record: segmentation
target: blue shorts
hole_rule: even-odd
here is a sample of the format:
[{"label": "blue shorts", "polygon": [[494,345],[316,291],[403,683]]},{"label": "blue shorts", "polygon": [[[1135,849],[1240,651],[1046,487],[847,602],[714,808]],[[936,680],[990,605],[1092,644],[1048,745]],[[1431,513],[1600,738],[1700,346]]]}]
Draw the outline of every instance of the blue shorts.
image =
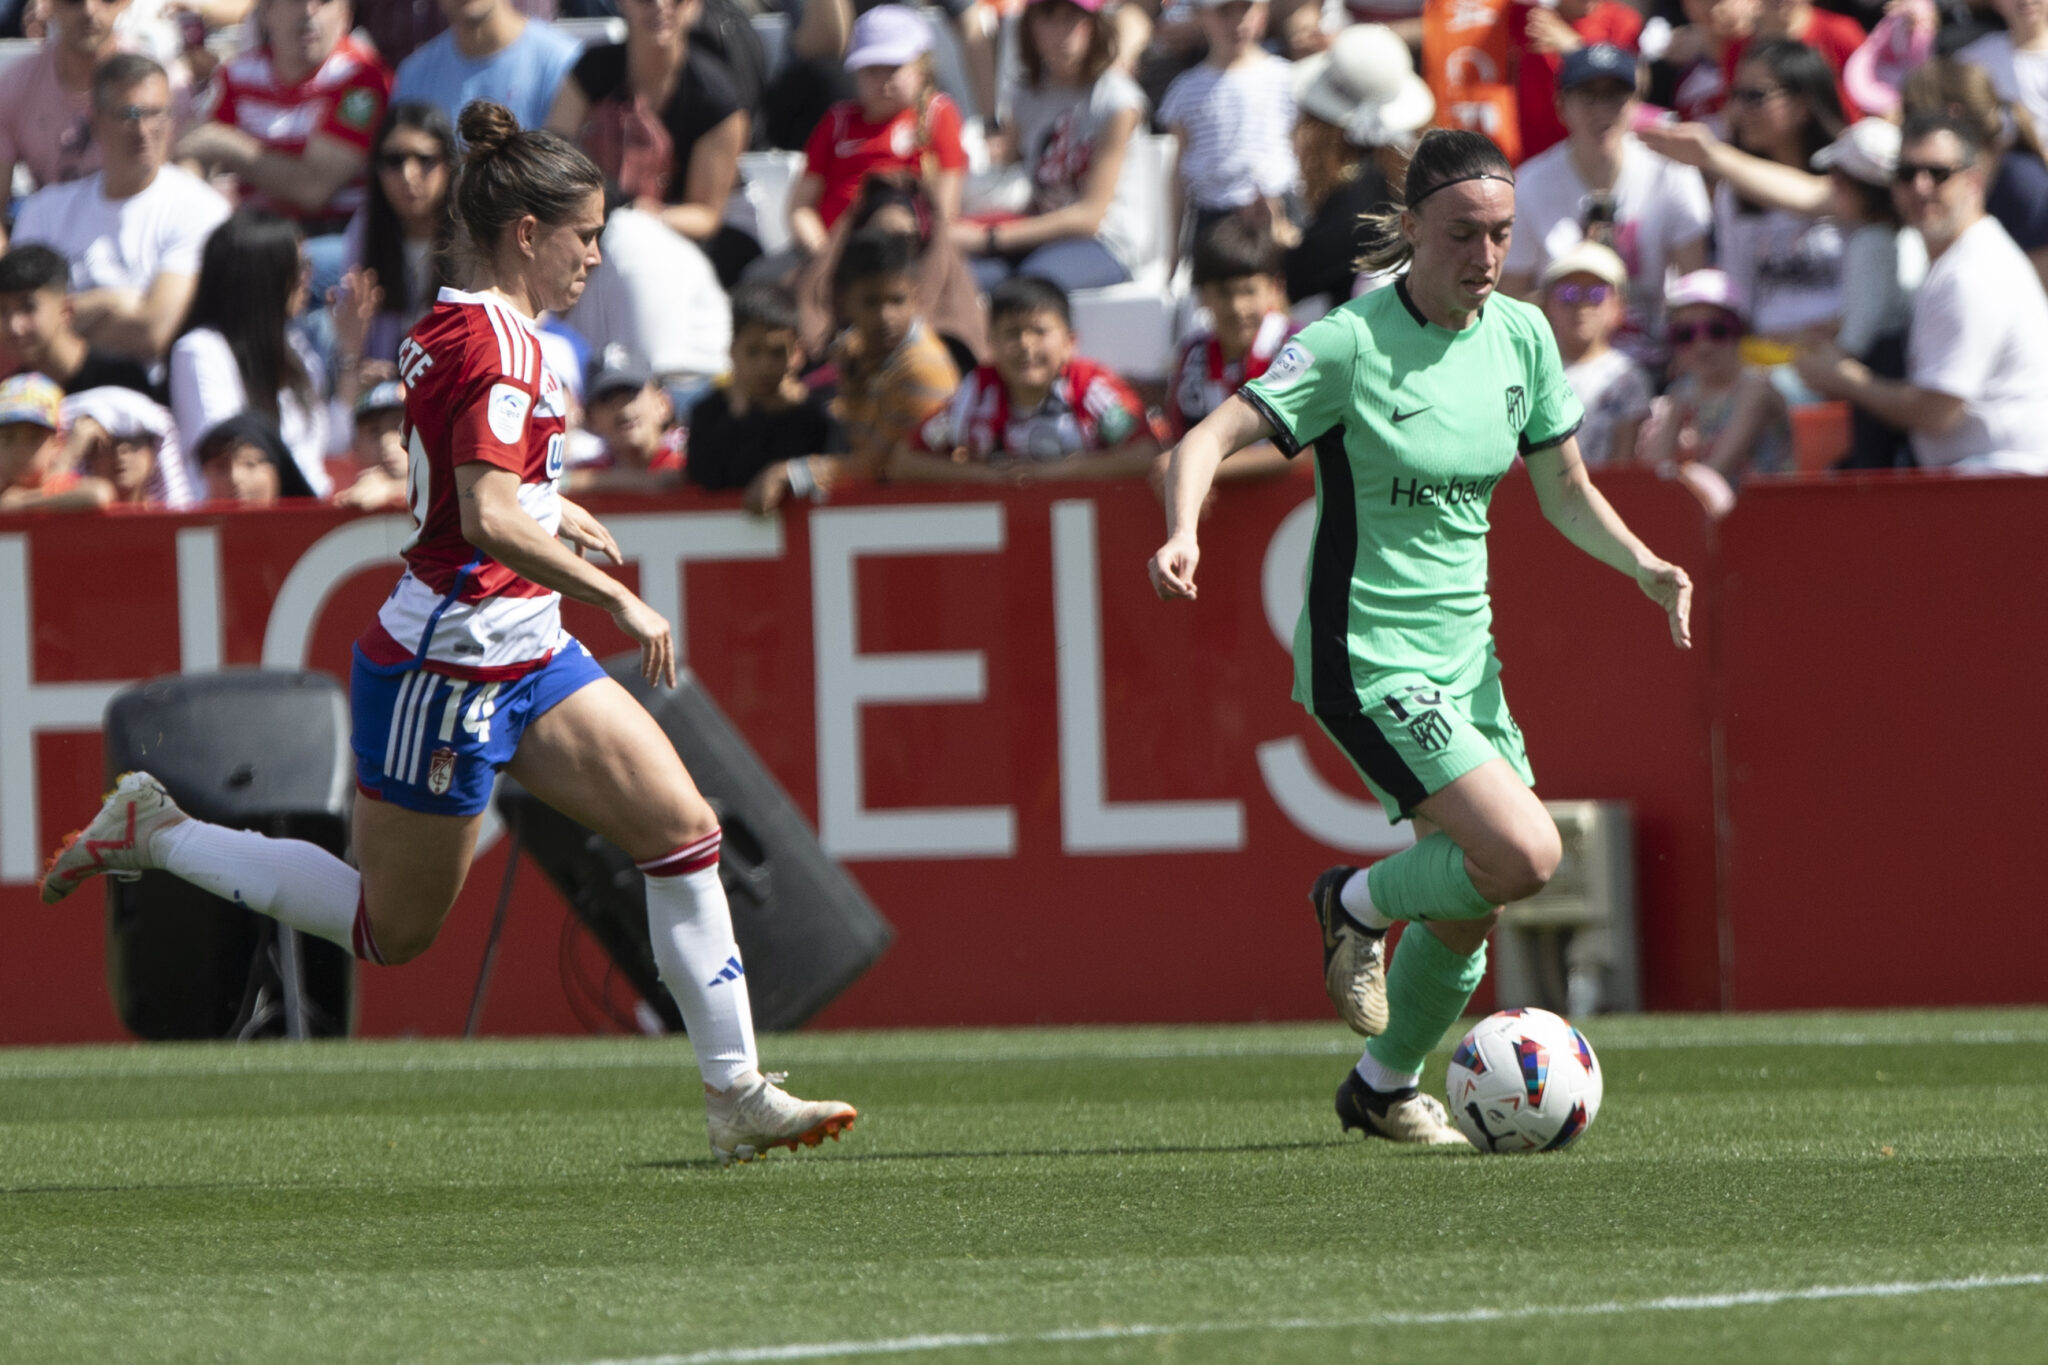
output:
[{"label": "blue shorts", "polygon": [[487,809],[497,771],[512,759],[527,726],[579,689],[608,676],[583,646],[573,640],[542,667],[514,681],[484,682],[450,677],[404,665],[380,667],[369,663],[358,649],[354,654],[350,689],[358,786],[368,795],[408,809],[434,814],[473,815]]}]

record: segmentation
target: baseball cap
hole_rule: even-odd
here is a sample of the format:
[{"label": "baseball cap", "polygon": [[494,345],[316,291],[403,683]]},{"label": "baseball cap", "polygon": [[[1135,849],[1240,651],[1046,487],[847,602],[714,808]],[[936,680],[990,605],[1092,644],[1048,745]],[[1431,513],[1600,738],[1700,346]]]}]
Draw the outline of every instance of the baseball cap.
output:
[{"label": "baseball cap", "polygon": [[1613,80],[1634,89],[1638,79],[1637,60],[1635,56],[1612,44],[1594,43],[1574,50],[1563,58],[1557,78],[1557,89],[1567,91],[1597,80]]},{"label": "baseball cap", "polygon": [[359,418],[376,413],[404,408],[405,394],[402,385],[395,381],[388,380],[374,385],[359,396],[353,408],[353,415]]},{"label": "baseball cap", "polygon": [[1435,100],[1428,85],[1416,75],[1407,45],[1391,29],[1379,24],[1352,24],[1337,34],[1329,48],[1295,64],[1293,78],[1297,107],[1323,122],[1342,129],[1351,145],[1365,147],[1401,144],[1429,122],[1435,112]]},{"label": "baseball cap", "polygon": [[15,424],[33,424],[55,431],[64,429],[61,414],[64,395],[58,385],[41,374],[29,373],[14,376],[0,384],[0,425]]},{"label": "baseball cap", "polygon": [[594,356],[588,368],[585,389],[586,401],[593,402],[609,393],[624,389],[641,389],[653,380],[651,371],[636,362],[628,348],[620,343],[614,342],[606,345]]},{"label": "baseball cap", "polygon": [[1668,310],[1700,303],[1722,308],[1747,322],[1747,309],[1732,281],[1722,270],[1708,268],[1690,272],[1673,281],[1666,290],[1665,301]]},{"label": "baseball cap", "polygon": [[913,8],[897,4],[882,4],[860,15],[854,22],[844,63],[848,71],[873,66],[901,66],[931,51],[934,40],[929,22]]},{"label": "baseball cap", "polygon": [[1899,159],[1902,139],[1900,126],[1880,118],[1864,118],[1849,126],[1831,143],[1814,154],[1810,164],[1815,171],[1837,170],[1863,183],[1881,187],[1890,185]]},{"label": "baseball cap", "polygon": [[1621,257],[1610,247],[1602,243],[1582,240],[1552,260],[1541,272],[1538,286],[1545,288],[1560,279],[1573,274],[1590,274],[1617,288],[1624,288],[1628,281],[1627,268]]}]

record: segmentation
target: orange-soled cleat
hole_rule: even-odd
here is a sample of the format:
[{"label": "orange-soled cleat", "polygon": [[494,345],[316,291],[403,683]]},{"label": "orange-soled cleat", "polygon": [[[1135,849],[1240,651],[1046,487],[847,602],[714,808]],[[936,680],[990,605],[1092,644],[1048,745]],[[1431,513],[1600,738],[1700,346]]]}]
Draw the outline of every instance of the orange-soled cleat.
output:
[{"label": "orange-soled cleat", "polygon": [[122,774],[90,824],[66,837],[49,859],[41,885],[41,898],[46,905],[58,903],[87,879],[104,873],[130,878],[157,867],[150,854],[152,838],[162,829],[187,819],[162,785],[146,771]]},{"label": "orange-soled cleat", "polygon": [[778,1146],[795,1151],[801,1146],[815,1147],[825,1135],[835,1138],[850,1128],[859,1115],[852,1106],[836,1101],[805,1101],[778,1088],[785,1075],[756,1073],[724,1091],[705,1088],[707,1125],[712,1151],[721,1166],[751,1160]]}]

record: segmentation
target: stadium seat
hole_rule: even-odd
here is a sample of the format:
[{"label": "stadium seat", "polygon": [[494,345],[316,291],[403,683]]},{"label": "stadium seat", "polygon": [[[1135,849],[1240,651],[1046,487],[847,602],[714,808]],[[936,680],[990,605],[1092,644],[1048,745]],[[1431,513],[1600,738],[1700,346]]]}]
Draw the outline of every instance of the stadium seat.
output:
[{"label": "stadium seat", "polygon": [[790,241],[787,220],[787,204],[789,196],[803,165],[802,152],[772,151],[744,152],[739,159],[739,172],[744,194],[753,214],[756,237],[766,253],[773,254],[786,248]]},{"label": "stadium seat", "polygon": [[1175,159],[1173,138],[1142,132],[1134,133],[1127,155],[1135,162],[1134,173],[1141,174],[1154,189],[1149,201],[1156,206],[1142,260],[1130,282],[1100,289],[1076,290],[1070,299],[1078,348],[1082,354],[1112,368],[1129,380],[1154,381],[1163,379],[1170,363],[1183,290],[1167,271],[1169,247],[1177,225],[1169,221]]},{"label": "stadium seat", "polygon": [[1851,442],[1851,408],[1846,401],[1832,401],[1820,403],[1795,405],[1791,409],[1794,467],[1799,472],[1825,471],[1849,450]]},{"label": "stadium seat", "polygon": [[611,15],[587,18],[567,18],[554,20],[553,25],[557,30],[586,47],[622,43],[626,37],[625,20]]}]

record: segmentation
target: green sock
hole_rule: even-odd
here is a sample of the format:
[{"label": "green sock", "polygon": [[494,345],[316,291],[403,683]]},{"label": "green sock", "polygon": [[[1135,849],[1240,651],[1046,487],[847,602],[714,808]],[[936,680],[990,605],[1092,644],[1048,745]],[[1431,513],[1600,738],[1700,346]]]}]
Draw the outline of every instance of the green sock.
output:
[{"label": "green sock", "polygon": [[1469,957],[1456,954],[1424,926],[1411,924],[1400,937],[1388,970],[1389,1024],[1385,1032],[1368,1040],[1366,1052],[1389,1071],[1420,1073],[1428,1053],[1459,1019],[1486,970],[1487,952],[1484,943]]},{"label": "green sock", "polygon": [[1475,888],[1465,867],[1464,851],[1441,831],[1425,837],[1406,850],[1375,863],[1367,870],[1368,885],[1374,909],[1391,919],[1407,921],[1473,919],[1490,913],[1496,907]]}]

